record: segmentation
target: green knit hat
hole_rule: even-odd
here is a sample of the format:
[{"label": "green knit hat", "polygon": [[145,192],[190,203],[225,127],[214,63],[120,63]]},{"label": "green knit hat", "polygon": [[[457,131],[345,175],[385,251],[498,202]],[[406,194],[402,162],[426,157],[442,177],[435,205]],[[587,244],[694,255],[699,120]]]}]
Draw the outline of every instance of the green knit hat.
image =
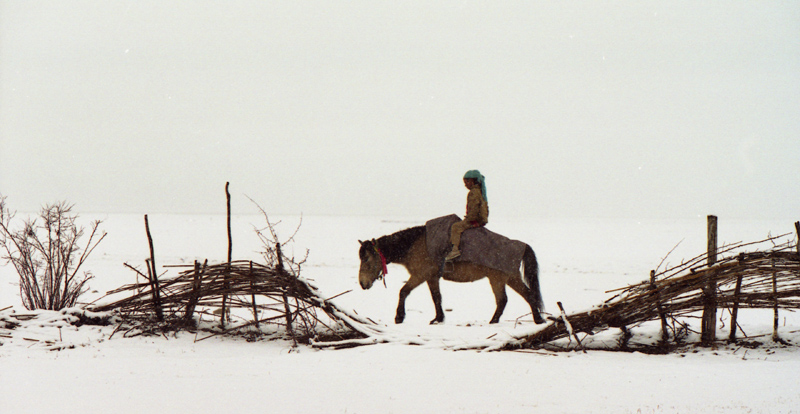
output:
[{"label": "green knit hat", "polygon": [[488,204],[488,199],[486,189],[485,181],[485,177],[481,174],[479,170],[470,170],[465,173],[463,179],[475,179],[480,185],[482,194],[484,199]]}]

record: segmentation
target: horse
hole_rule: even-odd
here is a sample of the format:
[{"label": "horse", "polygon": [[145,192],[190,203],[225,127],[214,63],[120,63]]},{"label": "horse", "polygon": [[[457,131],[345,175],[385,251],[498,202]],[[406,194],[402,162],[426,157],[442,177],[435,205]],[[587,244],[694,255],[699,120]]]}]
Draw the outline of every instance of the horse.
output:
[{"label": "horse", "polygon": [[386,274],[386,265],[392,263],[403,265],[411,276],[400,290],[395,323],[400,324],[405,320],[405,300],[412,291],[426,281],[435,307],[436,316],[429,324],[437,324],[445,321],[439,283],[440,279],[457,282],[472,282],[488,277],[496,302],[496,309],[489,324],[498,323],[507,303],[506,284],[523,297],[530,306],[534,321],[538,324],[544,323],[541,313],[544,308],[538,280],[538,264],[535,253],[526,243],[522,261],[523,271],[514,273],[508,273],[472,263],[460,261],[447,262],[447,271],[442,271],[446,263],[436,263],[428,254],[425,226],[417,226],[400,231],[393,234],[366,241],[360,241],[359,258],[360,256],[359,282],[363,290],[370,289],[376,280],[382,279]]}]

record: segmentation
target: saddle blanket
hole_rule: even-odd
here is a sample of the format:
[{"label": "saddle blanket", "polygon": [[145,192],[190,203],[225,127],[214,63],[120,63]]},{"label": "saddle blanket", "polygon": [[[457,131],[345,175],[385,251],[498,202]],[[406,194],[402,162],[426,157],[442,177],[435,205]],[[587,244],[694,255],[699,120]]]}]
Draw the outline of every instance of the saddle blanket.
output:
[{"label": "saddle blanket", "polygon": [[[523,241],[513,240],[489,230],[485,227],[469,228],[463,232],[460,246],[461,256],[454,261],[468,262],[509,273],[519,273],[521,262],[527,245]],[[450,241],[451,225],[461,220],[458,216],[453,214],[426,221],[426,242],[429,256],[437,263],[442,263],[452,247]]]}]

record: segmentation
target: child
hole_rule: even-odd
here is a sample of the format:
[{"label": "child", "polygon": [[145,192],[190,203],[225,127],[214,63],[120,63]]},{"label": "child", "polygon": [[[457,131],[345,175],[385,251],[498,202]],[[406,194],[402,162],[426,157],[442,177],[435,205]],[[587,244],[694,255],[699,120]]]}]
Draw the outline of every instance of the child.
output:
[{"label": "child", "polygon": [[485,226],[488,222],[489,211],[488,208],[488,200],[486,194],[485,177],[477,170],[470,170],[464,176],[463,180],[466,187],[469,191],[467,199],[466,215],[463,220],[453,224],[451,228],[451,242],[453,246],[452,251],[446,256],[446,260],[450,261],[458,258],[461,254],[459,247],[462,234],[466,229]]}]

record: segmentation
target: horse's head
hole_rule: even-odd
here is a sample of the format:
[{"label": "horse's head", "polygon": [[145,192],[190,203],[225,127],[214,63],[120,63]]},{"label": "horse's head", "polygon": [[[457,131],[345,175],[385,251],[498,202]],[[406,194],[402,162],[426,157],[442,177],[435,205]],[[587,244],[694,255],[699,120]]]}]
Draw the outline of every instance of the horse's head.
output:
[{"label": "horse's head", "polygon": [[375,281],[384,277],[384,265],[375,239],[366,241],[358,241],[361,245],[359,252],[360,261],[359,278],[359,283],[364,290],[371,288]]}]

